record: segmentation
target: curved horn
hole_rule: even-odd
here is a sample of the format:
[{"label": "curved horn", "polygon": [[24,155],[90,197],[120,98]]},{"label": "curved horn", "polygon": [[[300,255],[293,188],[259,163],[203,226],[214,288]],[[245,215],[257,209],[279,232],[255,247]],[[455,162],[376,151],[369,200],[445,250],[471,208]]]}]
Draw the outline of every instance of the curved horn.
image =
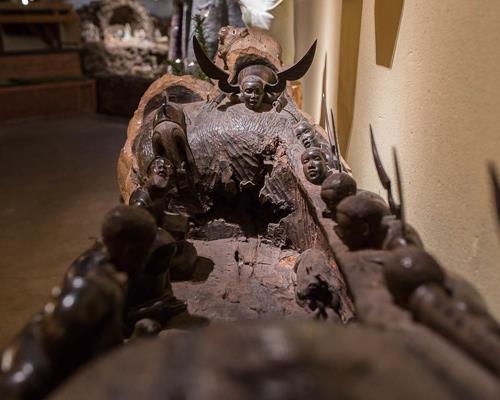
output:
[{"label": "curved horn", "polygon": [[203,72],[210,78],[218,81],[218,86],[223,92],[228,93],[238,93],[240,90],[239,86],[234,86],[229,83],[229,74],[227,73],[216,65],[213,62],[205,53],[196,37],[197,36],[193,36],[193,48],[195,56],[200,67]]},{"label": "curved horn", "polygon": [[287,81],[293,81],[297,80],[301,78],[306,74],[312,63],[314,59],[317,43],[317,39],[312,45],[304,56],[296,64],[289,68],[278,73],[278,83],[274,85],[268,85],[266,90],[276,93],[285,91]]},{"label": "curved horn", "polygon": [[389,206],[393,214],[396,215],[398,214],[398,208],[394,200],[392,192],[392,186],[391,181],[381,161],[375,141],[373,131],[371,124],[369,126],[370,130],[370,134],[372,153],[374,160],[375,165],[379,179],[382,185],[387,192]]}]

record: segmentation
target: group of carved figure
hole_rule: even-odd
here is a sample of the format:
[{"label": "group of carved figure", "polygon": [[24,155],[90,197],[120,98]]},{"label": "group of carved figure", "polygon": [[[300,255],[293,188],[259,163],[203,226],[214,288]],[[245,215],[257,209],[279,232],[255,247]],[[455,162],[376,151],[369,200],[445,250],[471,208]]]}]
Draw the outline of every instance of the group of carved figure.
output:
[{"label": "group of carved figure", "polygon": [[[201,208],[199,175],[187,138],[185,115],[180,107],[169,102],[167,94],[156,112],[148,140],[138,144],[145,156],[139,159],[139,184],[128,200],[128,205],[120,205],[107,214],[102,225],[101,238],[70,266],[60,287],[54,288],[48,302],[1,354],[0,394],[2,398],[35,399],[45,395],[85,362],[131,338],[157,334],[169,319],[186,310],[186,303],[175,298],[170,278],[188,279],[194,270],[197,257],[196,250],[186,239],[190,227],[189,208]],[[415,319],[447,338],[496,373],[500,375],[500,326],[484,307],[460,298],[446,284],[446,272],[424,248],[417,232],[406,222],[398,164],[395,158],[400,205],[394,200],[391,182],[382,164],[371,132],[372,150],[378,174],[388,197],[387,204],[379,195],[359,189],[355,180],[343,165],[333,123],[325,111],[329,144],[307,119],[300,120],[294,127],[295,138],[306,148],[301,157],[304,175],[310,183],[321,187],[321,197],[327,207],[323,215],[335,220],[335,232],[351,252],[369,249],[382,250],[373,260],[382,266],[387,287],[396,304],[410,311]],[[252,111],[261,112],[274,108],[279,112],[285,105],[286,82],[300,78],[308,69],[313,59],[315,46],[293,67],[279,72],[271,65],[255,62],[239,66],[239,73],[233,78],[207,58],[195,37],[193,47],[201,68],[211,78],[217,80],[222,92],[216,102],[226,97],[235,102],[241,102]],[[302,252],[295,265],[297,278],[296,299],[299,304],[316,312],[317,319],[338,320],[340,301],[337,282],[325,253],[315,248]],[[494,180],[498,199],[498,181]]]},{"label": "group of carved figure", "polygon": [[[371,260],[381,265],[387,288],[392,296],[394,303],[410,312],[415,320],[425,325],[454,343],[495,373],[500,375],[500,326],[483,305],[469,299],[461,298],[447,284],[446,271],[425,249],[417,231],[405,221],[400,172],[396,152],[393,152],[400,204],[396,203],[392,190],[392,183],[383,166],[375,143],[373,131],[370,125],[370,134],[373,156],[378,175],[382,185],[387,191],[387,203],[379,196],[370,192],[359,190],[354,179],[340,168],[325,179],[321,186],[321,196],[327,207],[326,214],[336,222],[334,229],[337,235],[350,251],[370,250],[383,250]],[[495,189],[497,204],[499,204],[498,183],[494,169],[492,166],[490,170]],[[332,130],[331,126],[327,126],[328,130]]]},{"label": "group of carved figure", "polygon": [[74,261],[66,273],[61,285],[53,289],[49,300],[43,308],[26,326],[9,346],[2,352],[1,361],[0,390],[4,398],[36,399],[42,397],[83,363],[122,343],[134,333],[142,335],[155,333],[168,318],[185,309],[185,303],[176,299],[172,294],[168,272],[171,260],[176,251],[176,242],[170,234],[158,227],[152,215],[139,207],[131,206],[118,206],[107,214],[102,225],[101,239]]},{"label": "group of carved figure", "polygon": [[38,399],[46,394],[82,364],[132,337],[156,335],[170,318],[186,310],[186,303],[176,298],[172,291],[170,275],[183,280],[193,272],[197,256],[195,248],[184,239],[189,227],[187,216],[175,211],[175,200],[179,195],[189,197],[196,184],[196,171],[188,168],[193,165],[191,154],[180,152],[188,150],[183,113],[165,101],[155,116],[153,133],[152,161],[144,166],[141,184],[132,194],[127,205],[119,205],[106,215],[102,225],[101,238],[69,267],[61,286],[53,288],[50,300],[3,352],[1,358],[0,391],[2,398],[25,399]]},{"label": "group of carved figure", "polygon": [[[61,286],[53,288],[50,300],[1,354],[0,394],[6,399],[39,399],[48,393],[82,364],[133,337],[156,335],[170,318],[186,310],[186,303],[176,298],[172,291],[170,276],[187,280],[194,270],[197,254],[193,246],[185,240],[190,221],[185,207],[201,207],[199,199],[198,173],[187,139],[185,115],[180,107],[169,102],[167,94],[155,115],[148,143],[139,143],[141,150],[147,156],[139,158],[139,187],[131,194],[127,205],[118,206],[106,215],[102,227],[101,238],[69,267]],[[315,44],[303,60],[288,70],[277,72],[268,65],[251,65],[241,68],[235,83],[229,83],[229,75],[210,62],[195,38],[194,51],[209,76],[215,74],[221,88],[230,92],[233,101],[243,102],[250,110],[259,112],[270,107],[283,107],[279,99],[288,80],[300,78],[307,70],[314,55]]]}]

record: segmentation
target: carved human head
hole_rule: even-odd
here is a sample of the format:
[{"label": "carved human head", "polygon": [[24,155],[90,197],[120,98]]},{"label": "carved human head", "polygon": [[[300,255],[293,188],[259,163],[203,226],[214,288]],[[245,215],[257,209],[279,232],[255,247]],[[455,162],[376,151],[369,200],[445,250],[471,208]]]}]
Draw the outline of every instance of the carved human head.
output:
[{"label": "carved human head", "polygon": [[151,247],[155,239],[157,230],[155,221],[152,215],[143,209],[136,207],[121,205],[111,210],[105,217],[101,231],[103,243],[108,251],[111,262],[115,265],[118,270],[131,274],[139,272],[145,264]]},{"label": "carved human head", "polygon": [[308,181],[316,185],[321,185],[325,179],[328,173],[328,170],[326,158],[323,152],[320,148],[313,147],[308,149],[303,153],[301,157],[301,161],[303,166],[303,171],[305,176]]},{"label": "carved human head", "polygon": [[359,194],[347,197],[338,204],[335,212],[337,225],[333,228],[342,241],[348,246],[350,250],[357,250],[367,248],[376,248],[381,245],[382,238],[382,218],[390,213],[388,207],[381,201]]},{"label": "carved human head", "polygon": [[294,128],[294,133],[297,139],[301,141],[302,141],[302,139],[303,135],[309,132],[314,131],[314,128],[312,124],[311,124],[306,120],[301,120]]},{"label": "carved human head", "polygon": [[419,286],[432,283],[443,284],[445,279],[445,272],[436,260],[427,252],[415,246],[405,246],[392,251],[388,255],[382,262],[384,269],[384,275],[388,288],[392,295],[395,303],[403,307],[407,306],[410,296]]},{"label": "carved human head", "polygon": [[352,176],[344,172],[336,172],[326,177],[321,186],[321,197],[330,212],[334,218],[337,205],[344,199],[352,195],[356,194],[357,188],[357,183]]},{"label": "carved human head", "polygon": [[259,111],[261,108],[268,95],[266,92],[266,85],[277,83],[277,77],[275,72],[271,67],[266,65],[257,64],[245,67],[240,70],[238,74],[237,80],[240,90],[240,100],[245,103],[246,107],[254,111]]},{"label": "carved human head", "polygon": [[256,76],[248,76],[242,81],[241,86],[241,98],[247,107],[248,108],[254,111],[258,111],[260,109],[264,99],[265,93],[264,83]]},{"label": "carved human head", "polygon": [[161,189],[165,189],[173,185],[174,177],[174,167],[172,163],[165,157],[155,157],[148,167],[147,176],[147,186]]},{"label": "carved human head", "polygon": [[302,143],[305,148],[309,148],[314,147],[319,145],[316,132],[313,128],[304,132],[301,138]]}]

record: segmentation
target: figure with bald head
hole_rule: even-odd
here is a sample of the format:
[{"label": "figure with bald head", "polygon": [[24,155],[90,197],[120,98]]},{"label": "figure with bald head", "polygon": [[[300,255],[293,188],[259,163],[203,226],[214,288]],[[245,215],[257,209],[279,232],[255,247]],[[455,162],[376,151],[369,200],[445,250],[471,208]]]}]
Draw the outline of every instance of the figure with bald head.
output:
[{"label": "figure with bald head", "polygon": [[378,201],[370,196],[359,194],[348,197],[341,201],[336,208],[336,216],[337,224],[334,228],[340,239],[348,246],[350,250],[358,250],[368,248],[376,249],[380,248],[385,238],[385,231],[382,225],[382,221],[385,216],[390,214],[388,207],[383,201]]}]

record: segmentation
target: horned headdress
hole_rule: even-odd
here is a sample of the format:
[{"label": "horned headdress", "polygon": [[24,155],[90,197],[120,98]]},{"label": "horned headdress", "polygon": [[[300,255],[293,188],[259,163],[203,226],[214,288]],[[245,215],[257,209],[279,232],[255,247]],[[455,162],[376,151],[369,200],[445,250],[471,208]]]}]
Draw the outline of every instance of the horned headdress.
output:
[{"label": "horned headdress", "polygon": [[314,59],[317,41],[314,42],[303,58],[291,67],[278,72],[270,66],[258,61],[255,64],[247,66],[238,71],[236,79],[232,79],[229,73],[220,68],[206,55],[198,41],[195,35],[193,37],[193,47],[196,58],[202,71],[210,78],[218,81],[218,86],[223,93],[232,94],[236,94],[240,93],[240,85],[245,78],[250,76],[254,76],[265,83],[265,92],[277,94],[282,93],[286,88],[287,81],[294,81],[303,77],[310,67]]}]

